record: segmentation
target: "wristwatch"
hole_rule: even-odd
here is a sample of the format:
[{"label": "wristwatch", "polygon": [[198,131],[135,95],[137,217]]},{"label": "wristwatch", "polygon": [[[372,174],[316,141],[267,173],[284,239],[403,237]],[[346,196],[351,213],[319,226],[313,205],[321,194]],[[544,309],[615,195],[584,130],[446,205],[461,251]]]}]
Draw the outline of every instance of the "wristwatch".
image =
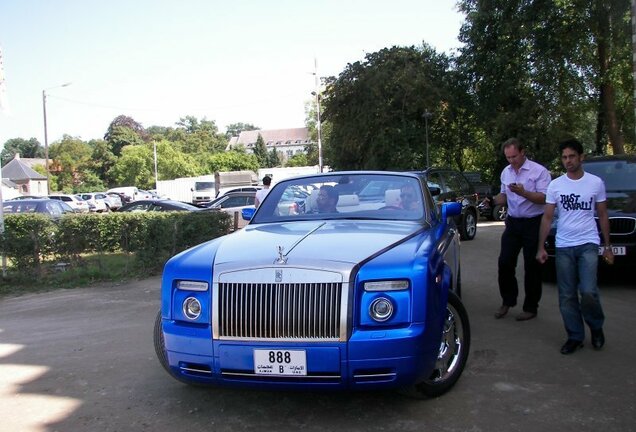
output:
[{"label": "wristwatch", "polygon": [[604,248],[604,250],[612,250],[612,247],[609,245],[605,245]]}]

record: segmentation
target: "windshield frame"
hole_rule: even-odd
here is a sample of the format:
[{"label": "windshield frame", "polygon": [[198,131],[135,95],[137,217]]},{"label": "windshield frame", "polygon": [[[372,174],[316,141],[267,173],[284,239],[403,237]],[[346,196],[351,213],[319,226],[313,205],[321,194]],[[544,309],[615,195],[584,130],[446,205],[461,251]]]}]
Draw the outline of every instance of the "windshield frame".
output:
[{"label": "windshield frame", "polygon": [[[432,202],[428,188],[424,186],[422,177],[416,174],[405,172],[360,171],[358,172],[333,172],[307,176],[296,177],[278,182],[273,186],[252,218],[251,224],[315,220],[362,220],[430,222],[436,211],[430,203]],[[392,189],[393,194],[400,195],[399,185],[411,185],[418,201],[411,210],[396,207],[386,208],[385,198],[386,190],[379,191],[373,197],[368,194],[357,195],[373,181],[383,183]],[[320,192],[320,186],[338,188],[340,180],[345,177],[352,179],[346,192],[339,196],[336,212],[321,212],[315,208],[316,197]],[[307,198],[298,197],[295,201],[283,200],[284,195],[289,198],[291,189],[304,190],[307,194]],[[285,206],[289,204],[289,211]],[[348,199],[343,198],[346,194]]]}]

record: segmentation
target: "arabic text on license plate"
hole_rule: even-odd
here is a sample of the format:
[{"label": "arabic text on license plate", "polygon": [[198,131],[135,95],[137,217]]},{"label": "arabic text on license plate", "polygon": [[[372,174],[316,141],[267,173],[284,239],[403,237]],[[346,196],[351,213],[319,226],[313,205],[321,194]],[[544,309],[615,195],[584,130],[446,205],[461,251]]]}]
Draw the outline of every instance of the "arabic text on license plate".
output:
[{"label": "arabic text on license plate", "polygon": [[302,376],[307,375],[306,358],[306,354],[305,350],[280,350],[254,349],[254,372],[258,375],[273,375],[296,376]]},{"label": "arabic text on license plate", "polygon": [[[626,248],[623,246],[612,246],[612,249],[613,255],[619,256],[622,255],[626,255]],[[600,255],[602,255],[605,249],[601,246],[598,253]]]}]

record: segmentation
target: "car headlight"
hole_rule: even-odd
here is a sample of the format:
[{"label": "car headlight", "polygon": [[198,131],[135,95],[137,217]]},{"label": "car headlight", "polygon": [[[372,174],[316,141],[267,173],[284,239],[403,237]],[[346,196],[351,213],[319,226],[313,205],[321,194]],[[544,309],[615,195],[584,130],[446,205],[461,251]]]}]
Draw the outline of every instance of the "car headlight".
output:
[{"label": "car headlight", "polygon": [[208,290],[208,283],[199,281],[190,281],[182,280],[177,282],[177,289],[182,290],[189,291],[193,291],[204,292]]},{"label": "car headlight", "polygon": [[196,320],[200,316],[201,312],[201,303],[195,297],[189,297],[184,300],[183,305],[183,312],[186,317],[191,320]]},{"label": "car headlight", "polygon": [[384,297],[380,297],[373,300],[371,304],[369,309],[369,313],[372,319],[378,322],[384,322],[390,319],[393,314],[394,308],[392,302],[388,299]]},{"label": "car headlight", "polygon": [[364,282],[364,290],[368,292],[389,291],[398,291],[405,290],[409,288],[409,282],[406,280],[388,280],[384,281]]}]

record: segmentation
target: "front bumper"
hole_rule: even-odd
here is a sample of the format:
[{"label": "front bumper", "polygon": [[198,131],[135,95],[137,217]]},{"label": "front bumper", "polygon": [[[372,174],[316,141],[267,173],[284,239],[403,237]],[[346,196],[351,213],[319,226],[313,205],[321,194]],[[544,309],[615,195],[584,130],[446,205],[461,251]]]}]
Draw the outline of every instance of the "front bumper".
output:
[{"label": "front bumper", "polygon": [[[424,324],[413,324],[405,328],[378,330],[355,330],[347,342],[277,342],[212,340],[211,327],[195,327],[164,319],[162,323],[168,361],[173,374],[182,380],[199,383],[242,387],[316,389],[355,389],[392,388],[406,386],[429,376],[435,362],[439,348],[441,329],[426,330]],[[307,375],[299,377],[258,375],[254,373],[254,349],[287,350],[306,350]]]}]

